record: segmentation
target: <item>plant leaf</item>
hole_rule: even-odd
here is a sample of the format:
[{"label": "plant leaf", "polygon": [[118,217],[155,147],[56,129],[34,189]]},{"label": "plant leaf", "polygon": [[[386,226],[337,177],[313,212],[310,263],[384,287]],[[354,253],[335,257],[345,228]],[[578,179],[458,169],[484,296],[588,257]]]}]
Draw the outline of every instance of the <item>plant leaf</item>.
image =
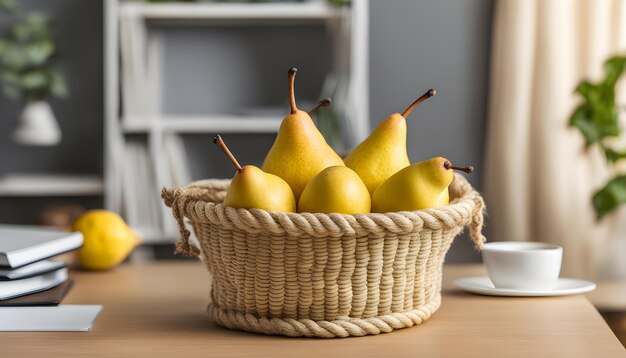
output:
[{"label": "plant leaf", "polygon": [[595,125],[594,125],[590,119],[590,109],[587,104],[583,104],[578,107],[570,119],[569,125],[578,128],[581,132],[584,138],[585,138],[586,146],[590,146],[590,145],[599,141],[603,138],[599,128]]},{"label": "plant leaf", "polygon": [[13,25],[9,31],[10,35],[18,42],[25,43],[45,39],[51,39],[51,34],[48,25],[48,20],[45,15],[38,13],[30,13],[24,20]]},{"label": "plant leaf", "polygon": [[580,94],[584,97],[587,102],[596,102],[601,98],[598,98],[599,93],[598,88],[599,90],[599,85],[595,85],[587,81],[582,81],[575,90],[575,92]]},{"label": "plant leaf", "polygon": [[[615,102],[615,87],[620,77],[626,70],[626,56],[616,56],[607,60],[604,66],[605,76],[603,80],[597,83],[586,81],[580,83],[575,92],[581,95],[585,101],[576,108],[569,121],[570,126],[578,128],[583,136],[587,147],[598,142],[604,151],[607,161],[613,163],[626,158],[626,151],[618,151],[604,145],[603,140],[608,137],[618,137],[621,133],[619,114],[619,109]],[[626,203],[626,175],[620,175],[608,182],[605,187],[596,192],[593,197],[593,204],[599,219],[620,205]]]},{"label": "plant leaf", "polygon": [[0,70],[0,81],[13,85],[19,85],[20,83],[20,76],[10,71],[6,71]]},{"label": "plant leaf", "polygon": [[[620,133],[620,129],[618,119],[618,112],[613,110],[615,107],[602,109],[598,108],[594,108],[589,104],[581,104],[575,111],[570,120],[569,125],[578,128],[584,136],[586,142],[586,146],[599,142],[606,137],[611,136],[618,136]],[[608,114],[606,110],[610,111]]]},{"label": "plant leaf", "polygon": [[596,192],[593,197],[593,203],[598,219],[601,219],[606,214],[622,204],[626,203],[626,175],[621,175],[614,178],[607,183],[605,187]]},{"label": "plant leaf", "polygon": [[47,73],[43,70],[33,70],[22,75],[20,82],[21,86],[26,90],[34,90],[44,88],[48,82],[48,78]]},{"label": "plant leaf", "polygon": [[49,74],[50,86],[50,95],[61,98],[67,97],[68,93],[68,89],[64,78],[58,69],[55,68],[50,70]]},{"label": "plant leaf", "polygon": [[349,0],[329,0],[329,3],[333,6],[338,7],[347,6],[351,4],[351,1]]},{"label": "plant leaf", "polygon": [[15,99],[19,98],[20,92],[21,90],[20,79],[18,75],[12,72],[6,71],[0,71],[0,82],[2,82],[2,88],[3,92],[6,96],[10,98]]},{"label": "plant leaf", "polygon": [[626,71],[626,56],[617,56],[613,57],[606,61],[604,68],[606,75],[605,83],[613,88],[622,74]]},{"label": "plant leaf", "polygon": [[38,66],[44,64],[53,54],[55,50],[55,44],[50,40],[42,40],[27,45],[25,48],[25,52],[28,59],[29,66]]},{"label": "plant leaf", "polygon": [[[34,99],[43,98],[50,95],[62,97],[67,95],[67,87],[63,77],[54,66],[54,57],[56,50],[56,46],[47,16],[36,12],[23,14],[15,12],[14,21],[9,27],[5,26],[0,43],[0,79],[5,93],[25,99]],[[0,0],[0,7],[11,8],[19,11],[19,4],[13,0]]]},{"label": "plant leaf", "polygon": [[622,159],[626,159],[626,150],[620,151],[615,150],[611,148],[605,147],[604,149],[606,158],[609,162],[614,163]]},{"label": "plant leaf", "polygon": [[14,0],[0,0],[0,8],[1,8],[7,12],[12,13],[18,10],[18,5],[16,1]]},{"label": "plant leaf", "polygon": [[19,72],[24,68],[28,67],[28,56],[25,52],[23,47],[18,44],[12,43],[7,43],[3,50],[0,54],[0,67],[13,70]]},{"label": "plant leaf", "polygon": [[586,100],[574,112],[570,119],[569,125],[578,128],[585,138],[586,146],[600,142],[607,137],[614,137],[620,135],[619,115],[619,110],[615,103],[615,86],[619,78],[626,69],[626,57],[621,57],[617,56],[609,59],[605,64],[605,77],[600,83],[592,83],[588,81],[584,81],[580,83],[575,92],[581,95]]}]

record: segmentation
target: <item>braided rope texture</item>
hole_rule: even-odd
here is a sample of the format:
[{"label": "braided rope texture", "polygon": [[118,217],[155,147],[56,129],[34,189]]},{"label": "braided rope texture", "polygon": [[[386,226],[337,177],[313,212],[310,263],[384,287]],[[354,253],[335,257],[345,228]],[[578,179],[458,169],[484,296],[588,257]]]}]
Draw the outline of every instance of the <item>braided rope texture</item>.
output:
[{"label": "braided rope texture", "polygon": [[[213,276],[211,295],[212,301],[207,310],[211,319],[223,327],[271,335],[331,338],[377,334],[420,324],[437,310],[441,301],[442,270],[444,258],[454,238],[468,225],[475,246],[480,247],[486,239],[482,234],[484,203],[481,197],[462,176],[456,174],[450,189],[451,204],[444,207],[409,212],[379,213],[357,215],[272,212],[258,209],[239,209],[224,207],[221,203],[229,184],[229,180],[208,180],[196,182],[184,188],[164,189],[162,195],[165,202],[172,210],[182,232],[177,251],[200,256]],[[185,228],[184,218],[189,219],[200,245],[199,249],[189,243],[189,233]]]}]

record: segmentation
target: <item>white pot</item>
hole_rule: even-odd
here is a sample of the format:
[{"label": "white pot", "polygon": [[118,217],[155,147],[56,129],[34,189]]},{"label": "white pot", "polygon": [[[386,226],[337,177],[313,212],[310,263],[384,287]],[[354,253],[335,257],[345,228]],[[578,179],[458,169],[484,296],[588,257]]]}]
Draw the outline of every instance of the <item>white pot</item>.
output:
[{"label": "white pot", "polygon": [[22,112],[18,125],[13,134],[13,139],[16,143],[24,145],[37,145],[46,146],[58,144],[61,140],[61,132],[54,114],[49,104],[45,101],[27,102]]}]

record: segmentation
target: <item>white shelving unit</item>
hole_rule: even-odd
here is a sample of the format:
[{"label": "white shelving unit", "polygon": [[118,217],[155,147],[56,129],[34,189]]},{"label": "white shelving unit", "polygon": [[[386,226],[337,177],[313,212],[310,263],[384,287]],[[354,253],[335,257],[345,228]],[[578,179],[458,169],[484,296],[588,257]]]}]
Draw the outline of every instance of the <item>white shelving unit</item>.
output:
[{"label": "white shelving unit", "polygon": [[12,173],[0,177],[0,197],[41,197],[64,196],[93,196],[102,195],[103,191],[103,182],[101,176],[85,175],[51,174],[47,173],[34,174],[32,173],[26,174]]},{"label": "white shelving unit", "polygon": [[300,2],[236,3],[152,3],[105,0],[105,18],[106,128],[105,206],[109,209],[122,212],[130,225],[144,236],[144,242],[173,241],[178,235],[169,211],[159,200],[161,186],[184,185],[190,180],[187,161],[183,140],[184,134],[245,133],[277,133],[283,116],[247,115],[233,113],[219,114],[211,113],[190,115],[161,113],[160,102],[164,85],[163,74],[164,38],[151,30],[151,25],[162,24],[192,28],[216,25],[244,27],[250,25],[320,25],[332,43],[332,66],[322,86],[321,99],[327,91],[333,93],[335,109],[354,142],[359,141],[367,135],[369,129],[368,42],[368,0],[353,0],[351,5],[346,7],[334,7],[324,0],[312,0]]},{"label": "white shelving unit", "polygon": [[280,20],[327,20],[341,17],[341,10],[334,7],[323,1],[306,1],[308,2],[280,3],[254,3],[250,4],[242,3],[164,3],[160,4],[142,3],[132,3],[124,4],[121,11],[126,14],[138,15],[147,20],[165,20],[169,21],[184,20],[201,20],[205,21],[220,20],[269,20],[273,21]]},{"label": "white shelving unit", "polygon": [[272,117],[258,117],[227,115],[213,115],[211,116],[183,116],[177,117],[171,116],[164,118],[157,118],[152,121],[147,122],[138,120],[128,120],[123,122],[123,131],[128,134],[137,133],[146,133],[158,126],[160,130],[164,132],[185,133],[215,133],[219,131],[223,133],[276,133],[282,120]]}]

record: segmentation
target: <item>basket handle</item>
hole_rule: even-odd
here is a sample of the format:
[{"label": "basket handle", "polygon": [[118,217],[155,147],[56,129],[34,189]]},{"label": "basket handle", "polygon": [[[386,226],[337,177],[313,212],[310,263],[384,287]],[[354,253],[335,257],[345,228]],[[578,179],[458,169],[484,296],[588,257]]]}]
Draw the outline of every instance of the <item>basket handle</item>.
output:
[{"label": "basket handle", "polygon": [[474,209],[471,216],[471,220],[469,224],[470,237],[474,243],[476,249],[480,250],[485,242],[487,241],[486,238],[482,233],[482,229],[484,224],[484,216],[486,211],[486,207],[483,199],[479,193],[476,190],[472,189],[472,199],[474,202]]},{"label": "basket handle", "polygon": [[[482,232],[484,222],[485,210],[485,204],[482,196],[469,183],[464,176],[454,172],[454,179],[449,189],[450,191],[450,195],[461,201],[471,203],[471,210],[469,222],[465,225],[469,227],[469,231],[470,237],[473,242],[476,249],[480,250],[486,241],[486,239]],[[440,208],[440,209],[449,214],[451,214],[452,207],[448,206]]]},{"label": "basket handle", "polygon": [[176,243],[175,253],[198,257],[200,256],[200,249],[193,245],[191,245],[189,240],[190,232],[186,229],[184,221],[184,209],[189,201],[192,199],[192,196],[188,195],[180,188],[167,188],[163,187],[161,194],[166,206],[172,208],[172,212],[174,217],[177,222],[180,234],[180,239]]}]

